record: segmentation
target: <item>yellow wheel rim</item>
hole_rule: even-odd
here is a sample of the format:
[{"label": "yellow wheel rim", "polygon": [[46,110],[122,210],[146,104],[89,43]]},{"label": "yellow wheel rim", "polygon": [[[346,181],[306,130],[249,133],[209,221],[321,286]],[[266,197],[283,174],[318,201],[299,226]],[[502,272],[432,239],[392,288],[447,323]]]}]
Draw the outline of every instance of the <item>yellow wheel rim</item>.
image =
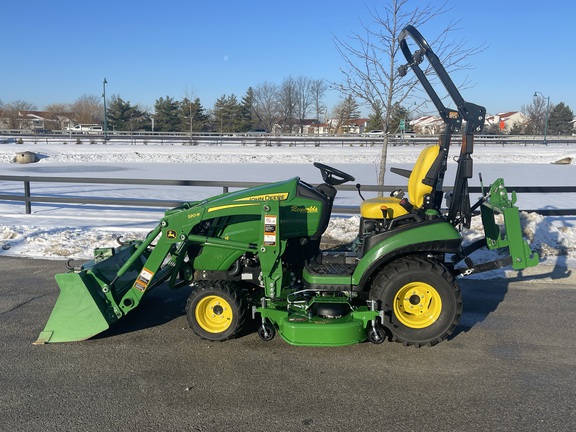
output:
[{"label": "yellow wheel rim", "polygon": [[206,331],[212,333],[220,333],[225,331],[231,325],[233,314],[230,304],[224,298],[214,295],[203,297],[197,304],[195,311],[195,318],[200,327]]},{"label": "yellow wheel rim", "polygon": [[412,282],[405,285],[399,290],[394,298],[394,304],[393,308],[394,314],[401,323],[407,327],[419,329],[428,327],[434,323],[440,315],[442,310],[442,303],[441,298],[437,290],[430,285],[422,282]]}]

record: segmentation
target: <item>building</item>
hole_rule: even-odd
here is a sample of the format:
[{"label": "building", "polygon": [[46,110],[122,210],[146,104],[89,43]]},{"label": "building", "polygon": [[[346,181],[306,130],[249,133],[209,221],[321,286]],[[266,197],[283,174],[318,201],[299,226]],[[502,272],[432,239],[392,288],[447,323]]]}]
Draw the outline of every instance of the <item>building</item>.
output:
[{"label": "building", "polygon": [[[511,112],[504,112],[493,115],[487,115],[485,121],[484,131],[486,131],[497,127],[502,133],[507,134],[516,126],[521,126],[527,121],[527,117],[520,111],[515,111]],[[436,135],[442,133],[444,126],[443,120],[438,116],[424,116],[410,121],[410,127],[418,134]]]},{"label": "building", "polygon": [[72,114],[57,114],[41,111],[7,110],[0,110],[0,129],[28,131],[45,130],[60,130],[64,127],[75,123],[70,118]]},{"label": "building", "polygon": [[487,115],[485,122],[485,129],[496,126],[503,133],[508,134],[516,126],[520,126],[526,123],[527,118],[522,112],[518,111],[511,112],[505,112],[499,113],[495,115]]}]

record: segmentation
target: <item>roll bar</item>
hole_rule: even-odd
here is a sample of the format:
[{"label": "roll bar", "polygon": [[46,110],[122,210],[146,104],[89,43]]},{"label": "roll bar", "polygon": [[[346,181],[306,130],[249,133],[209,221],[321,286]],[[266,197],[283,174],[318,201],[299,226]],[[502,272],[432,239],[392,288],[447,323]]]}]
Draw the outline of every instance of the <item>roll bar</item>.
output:
[{"label": "roll bar", "polygon": [[[399,36],[400,47],[408,63],[400,67],[398,71],[401,76],[406,75],[407,68],[411,67],[431,99],[445,123],[452,125],[458,128],[462,123],[462,119],[466,121],[465,135],[481,131],[484,124],[486,111],[484,107],[465,101],[437,56],[432,50],[428,43],[417,29],[411,25],[407,25],[401,32]],[[456,105],[459,116],[453,110],[446,108],[426,76],[419,65],[423,62],[424,56],[426,57],[450,96]],[[412,53],[406,40],[409,35],[420,48]]]},{"label": "roll bar", "polygon": [[[412,69],[438,111],[445,124],[445,130],[440,139],[440,144],[444,159],[443,169],[439,173],[435,190],[434,203],[436,207],[440,208],[442,197],[442,186],[452,134],[462,128],[462,122],[466,121],[452,198],[449,206],[447,219],[453,224],[463,224],[466,228],[470,226],[471,213],[467,179],[473,176],[473,165],[471,155],[473,151],[473,138],[475,133],[481,131],[485,122],[486,111],[484,107],[465,101],[437,56],[419,31],[413,25],[407,25],[400,33],[398,38],[401,49],[408,63],[399,67],[398,72],[400,76],[406,76],[408,68]],[[451,109],[445,106],[420,66],[425,57],[429,62],[457,108]],[[407,41],[409,36],[419,48],[412,53]]]}]

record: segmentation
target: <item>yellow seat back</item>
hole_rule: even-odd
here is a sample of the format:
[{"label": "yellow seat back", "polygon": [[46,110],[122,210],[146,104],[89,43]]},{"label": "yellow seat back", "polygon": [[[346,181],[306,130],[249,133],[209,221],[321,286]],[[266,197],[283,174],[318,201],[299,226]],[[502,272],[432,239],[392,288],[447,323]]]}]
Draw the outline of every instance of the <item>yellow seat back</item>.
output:
[{"label": "yellow seat back", "polygon": [[433,186],[424,184],[423,181],[439,154],[440,149],[440,145],[431,145],[424,148],[418,157],[408,181],[408,199],[415,208],[421,208],[424,202],[424,196],[432,192]]},{"label": "yellow seat back", "polygon": [[[411,204],[417,209],[422,207],[424,203],[424,196],[432,192],[433,187],[429,185],[424,184],[423,181],[439,154],[440,149],[440,145],[431,145],[424,148],[420,154],[415,164],[408,181],[408,197]],[[387,209],[385,218],[390,219],[401,216],[408,213],[406,209],[400,205],[400,199],[392,197],[380,197],[366,200],[362,202],[360,208],[362,217],[372,219],[379,219],[383,218],[381,207],[385,206]]]}]

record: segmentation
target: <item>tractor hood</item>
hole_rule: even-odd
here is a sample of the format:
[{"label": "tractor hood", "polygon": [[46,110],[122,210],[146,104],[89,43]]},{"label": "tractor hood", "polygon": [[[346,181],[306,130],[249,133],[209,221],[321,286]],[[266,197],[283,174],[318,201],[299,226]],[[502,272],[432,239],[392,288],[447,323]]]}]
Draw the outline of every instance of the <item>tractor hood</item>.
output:
[{"label": "tractor hood", "polygon": [[203,201],[189,204],[199,205],[203,206],[208,212],[212,212],[228,208],[249,206],[257,202],[274,200],[283,201],[290,201],[295,197],[300,177],[295,177],[290,179],[278,182],[253,187],[232,192],[226,193],[209,198]]}]

